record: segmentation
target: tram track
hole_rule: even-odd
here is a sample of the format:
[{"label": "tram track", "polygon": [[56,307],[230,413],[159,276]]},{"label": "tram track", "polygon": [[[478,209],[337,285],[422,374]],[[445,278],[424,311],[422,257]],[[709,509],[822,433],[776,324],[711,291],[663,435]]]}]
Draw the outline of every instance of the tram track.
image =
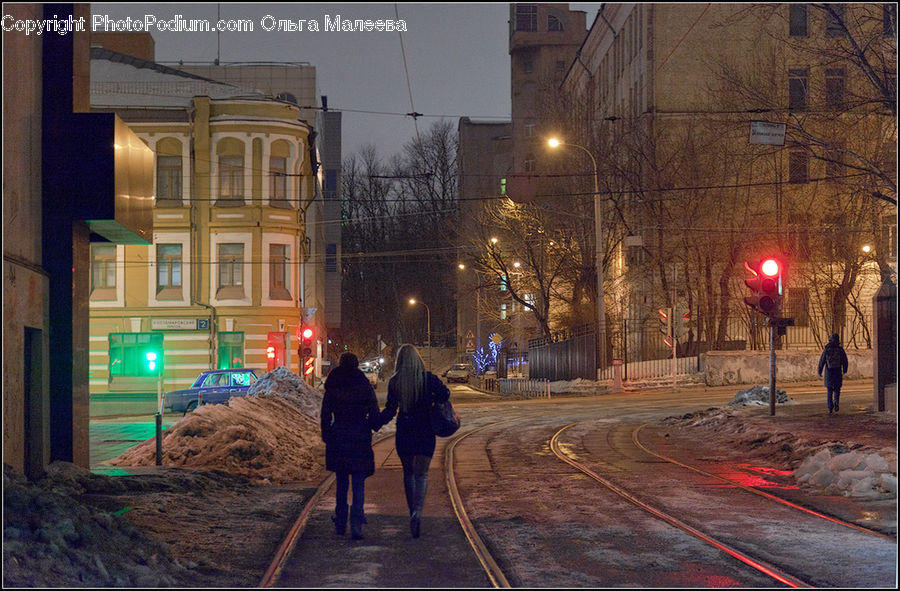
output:
[{"label": "tram track", "polygon": [[[776,586],[809,587],[822,584],[822,574],[792,573],[772,561],[773,554],[763,552],[764,559],[743,547],[740,533],[730,532],[731,538],[722,539],[716,532],[705,531],[703,520],[687,518],[648,497],[641,498],[628,490],[627,478],[640,479],[639,472],[629,473],[629,466],[657,462],[727,484],[727,488],[746,492],[786,508],[867,534],[894,541],[890,536],[825,515],[657,452],[640,438],[645,423],[631,430],[629,446],[627,430],[621,428],[617,434],[612,427],[604,433],[597,433],[593,441],[604,445],[616,455],[610,456],[563,442],[563,434],[582,420],[561,426],[538,413],[527,414],[471,427],[442,442],[442,470],[452,511],[481,568],[493,587],[529,586],[528,574],[523,578],[521,564],[530,560],[515,543],[508,545],[510,532],[509,508],[526,498],[529,484],[542,477],[564,483],[562,492],[567,496],[582,490],[580,503],[612,506],[589,491],[590,483],[599,484],[612,495],[639,509],[646,516],[621,519],[614,508],[585,520],[572,516],[575,522],[601,532],[610,527],[644,536],[641,519],[649,523],[655,518],[738,561],[727,567],[728,559],[722,558],[721,577],[735,582],[738,571],[755,572],[748,580],[771,580]],[[314,507],[334,484],[332,475],[322,481],[288,532],[259,586],[268,587],[276,586],[283,565],[302,535]],[[596,535],[594,556],[612,550],[622,551],[621,541],[614,536],[608,539],[605,534],[585,534],[587,540]],[[499,513],[482,495],[493,487],[509,490],[508,507]],[[520,509],[528,518],[528,528],[554,527],[536,510],[525,505]],[[627,580],[627,569],[621,569],[610,578],[602,571],[582,575],[609,584]],[[583,477],[581,481],[552,468],[551,459],[561,461]],[[714,561],[705,563],[703,577],[710,577],[720,567]],[[533,421],[519,429],[504,432],[501,428],[528,419]],[[513,448],[532,457],[528,463],[517,462]],[[390,435],[379,439],[372,445],[393,445]],[[459,468],[462,461],[467,471],[461,485]],[[478,501],[474,518],[468,506],[473,500]],[[537,453],[539,439],[547,453]],[[484,439],[485,431],[498,430]],[[677,551],[671,560],[679,560]]]}]

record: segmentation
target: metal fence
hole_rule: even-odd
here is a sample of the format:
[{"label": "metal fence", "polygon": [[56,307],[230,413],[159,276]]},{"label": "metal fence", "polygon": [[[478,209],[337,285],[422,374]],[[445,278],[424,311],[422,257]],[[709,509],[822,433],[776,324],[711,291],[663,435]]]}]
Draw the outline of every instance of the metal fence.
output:
[{"label": "metal fence", "polygon": [[529,378],[545,378],[553,381],[583,378],[593,380],[597,378],[597,360],[596,333],[593,326],[588,325],[558,333],[552,336],[529,340],[528,360]]},{"label": "metal fence", "polygon": [[[656,319],[629,319],[607,325],[609,358],[603,368],[597,370],[597,340],[593,325],[587,325],[549,337],[529,340],[529,377],[555,380],[594,379],[614,379],[615,371],[610,362],[614,359],[621,360],[622,380],[630,380],[691,374],[703,371],[703,352],[716,351],[769,350],[770,329],[763,317],[748,314],[728,318],[724,320],[692,319],[677,340],[675,352],[666,342],[661,323]],[[787,328],[785,334],[778,336],[775,345],[777,350],[820,350],[828,340],[833,323],[800,318],[798,324]],[[856,314],[845,321],[839,330],[844,348],[871,349],[871,315]]]}]

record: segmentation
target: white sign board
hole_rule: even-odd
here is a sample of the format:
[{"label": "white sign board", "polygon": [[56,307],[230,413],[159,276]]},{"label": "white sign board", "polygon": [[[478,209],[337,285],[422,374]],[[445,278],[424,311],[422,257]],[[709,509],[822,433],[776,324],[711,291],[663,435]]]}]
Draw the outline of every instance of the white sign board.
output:
[{"label": "white sign board", "polygon": [[208,330],[209,326],[209,319],[183,318],[151,318],[151,330]]},{"label": "white sign board", "polygon": [[763,145],[784,145],[786,125],[782,123],[773,123],[761,121],[750,121],[750,132],[749,143]]}]

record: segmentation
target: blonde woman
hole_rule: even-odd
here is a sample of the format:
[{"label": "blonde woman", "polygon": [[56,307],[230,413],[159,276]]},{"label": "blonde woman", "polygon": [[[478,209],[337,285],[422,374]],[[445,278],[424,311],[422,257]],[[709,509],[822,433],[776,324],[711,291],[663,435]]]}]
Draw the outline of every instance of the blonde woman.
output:
[{"label": "blonde woman", "polygon": [[449,400],[450,392],[438,377],[427,371],[419,353],[413,345],[405,344],[398,349],[394,373],[389,381],[386,405],[381,412],[381,425],[389,423],[397,413],[395,443],[397,452],[402,464],[405,493],[410,515],[410,529],[412,537],[418,538],[420,534],[422,514],[427,486],[427,476],[430,462],[435,450],[436,438],[430,427],[429,410],[433,403]]}]

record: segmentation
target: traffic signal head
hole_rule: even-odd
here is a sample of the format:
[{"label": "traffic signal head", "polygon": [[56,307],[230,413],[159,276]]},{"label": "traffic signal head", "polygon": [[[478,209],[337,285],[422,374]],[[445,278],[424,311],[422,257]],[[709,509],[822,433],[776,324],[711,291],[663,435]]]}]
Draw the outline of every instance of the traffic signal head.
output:
[{"label": "traffic signal head", "polygon": [[146,352],[147,368],[151,371],[155,371],[157,368],[157,357],[158,357],[157,353],[153,351]]},{"label": "traffic signal head", "polygon": [[309,356],[314,352],[312,347],[313,343],[314,332],[311,327],[306,327],[301,329],[301,333],[300,354],[303,356]]},{"label": "traffic signal head", "polygon": [[745,279],[745,283],[751,291],[751,295],[744,298],[745,303],[769,318],[777,317],[780,312],[783,293],[783,265],[778,259],[770,257],[753,263],[745,262],[745,268],[753,275],[749,278]]}]

